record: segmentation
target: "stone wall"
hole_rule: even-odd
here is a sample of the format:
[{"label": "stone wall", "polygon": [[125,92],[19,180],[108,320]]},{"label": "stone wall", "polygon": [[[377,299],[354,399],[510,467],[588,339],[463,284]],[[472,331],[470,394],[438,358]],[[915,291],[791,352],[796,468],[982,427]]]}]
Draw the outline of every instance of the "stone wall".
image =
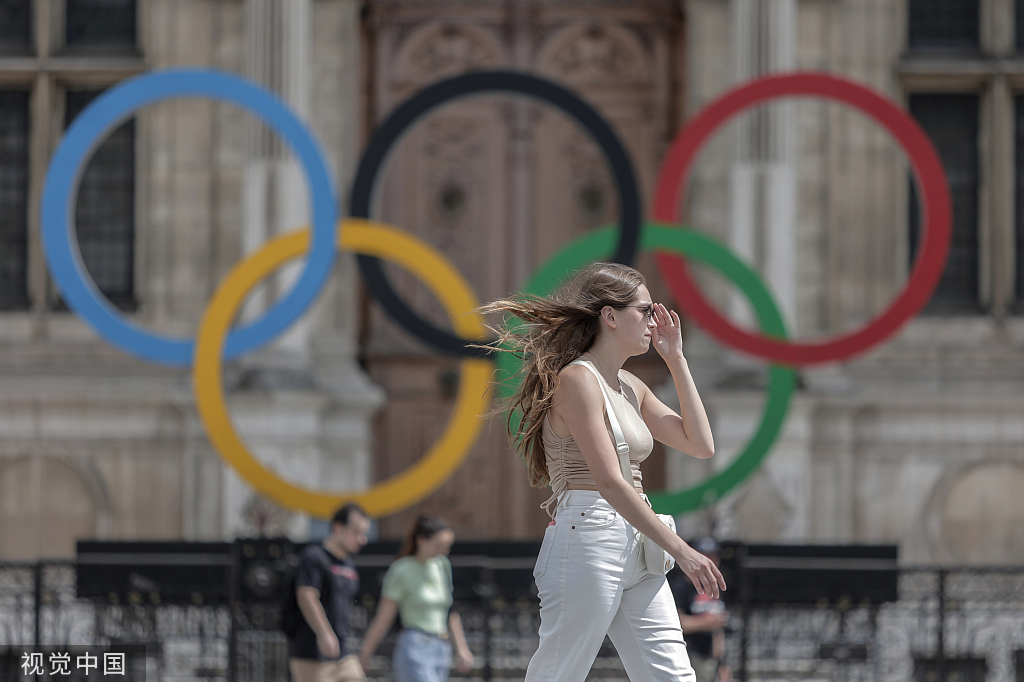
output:
[{"label": "stone wall", "polygon": [[[801,387],[780,440],[755,478],[709,512],[684,520],[691,533],[713,528],[722,535],[753,541],[895,543],[904,563],[1012,563],[1024,556],[1024,498],[1010,488],[1024,475],[1024,432],[1017,423],[1024,407],[1024,320],[997,301],[1012,297],[991,265],[1007,251],[991,242],[1013,232],[1012,213],[998,213],[1010,182],[989,180],[984,167],[980,190],[981,278],[977,313],[922,313],[885,342],[851,361],[800,370]],[[808,341],[853,331],[876,317],[902,289],[908,277],[908,166],[896,143],[863,115],[823,100],[801,99],[774,106],[777,112],[741,117],[707,146],[696,168],[685,209],[692,225],[725,241],[759,268],[779,299],[793,337]],[[986,149],[1013,149],[1013,138],[986,123],[1006,114],[985,98],[999,96],[999,78],[967,84],[951,76],[958,63],[954,57],[916,54],[907,47],[906,4],[887,0],[729,2],[694,0],[686,3],[688,35],[687,113],[691,114],[731,86],[761,74],[790,69],[820,70],[857,80],[903,106],[914,92],[982,91],[982,163],[998,164]],[[755,429],[762,405],[763,366],[700,336],[691,346],[701,359],[700,379],[712,407],[718,452],[712,466],[722,467]],[[737,322],[748,323],[749,315],[721,281],[706,279],[706,290]],[[670,458],[669,477],[679,483],[704,477],[705,464]],[[982,32],[982,56],[997,62],[1008,38]],[[778,194],[788,194],[794,203],[790,227],[776,225]],[[762,148],[790,150],[752,163],[745,146],[753,138]],[[788,266],[772,261],[779,251],[790,253]],[[994,6],[984,9],[983,24],[1001,10]],[[751,49],[760,57],[752,69]]]},{"label": "stone wall", "polygon": [[[199,64],[242,74],[273,88],[310,122],[326,151],[342,196],[369,130],[405,97],[438,78],[476,68],[514,68],[545,75],[574,89],[612,121],[633,158],[648,203],[662,153],[685,120],[729,87],[766,73],[796,69],[824,70],[859,81],[903,105],[917,92],[978,92],[981,116],[979,205],[980,273],[977,313],[923,313],[882,344],[853,360],[804,370],[786,424],[766,464],[746,483],[714,506],[680,519],[684,534],[707,532],[748,541],[897,543],[904,563],[1017,563],[1024,552],[1024,426],[1024,327],[1015,293],[1014,95],[1024,83],[1007,2],[982,3],[981,54],[973,61],[909,50],[905,0],[710,0],[619,2],[505,2],[305,0],[139,0],[139,54],[86,55],[63,52],[51,2],[37,0],[33,56],[0,56],[0,82],[32,92],[31,202],[37,206],[48,159],[59,137],[63,91],[70,87],[104,87],[149,69]],[[310,521],[256,497],[214,454],[195,412],[189,372],[143,363],[113,349],[74,315],[60,310],[42,257],[36,208],[29,216],[29,310],[0,314],[0,560],[70,556],[75,537],[214,539],[245,531],[308,533]],[[698,159],[682,211],[686,223],[723,241],[760,271],[780,303],[792,337],[807,340],[852,331],[880,313],[905,284],[910,267],[908,170],[898,146],[868,119],[837,104],[802,98],[739,117],[711,141]],[[351,257],[343,255],[334,278],[310,313],[274,345],[229,365],[226,376],[235,423],[262,460],[295,482],[337,490],[359,487],[403,468],[432,443],[448,414],[457,361],[440,357],[403,334],[359,290]],[[511,292],[562,244],[616,217],[617,200],[606,165],[586,136],[548,108],[516,98],[480,97],[444,108],[420,122],[398,146],[381,185],[377,215],[441,248],[485,301]],[[234,264],[268,239],[308,220],[302,174],[271,134],[238,108],[202,100],[176,100],[149,107],[137,117],[136,322],[160,332],[191,336],[210,294]],[[495,419],[452,480],[417,508],[382,522],[383,535],[398,536],[417,509],[446,512],[463,538],[538,537],[545,521],[537,506],[547,493],[531,490]],[[686,342],[690,363],[713,419],[718,455],[706,462],[659,450],[644,467],[649,485],[686,486],[727,465],[755,429],[763,406],[766,365],[726,349],[690,322]],[[720,278],[698,272],[709,297],[740,324],[751,322],[746,305]],[[403,293],[433,320],[445,315],[420,285],[390,270]],[[631,368],[663,392],[665,376],[657,358],[640,358]],[[253,315],[291,281],[286,273],[258,292],[244,314]],[[657,298],[668,299],[649,257],[639,260]]]},{"label": "stone wall", "polygon": [[[127,539],[221,539],[243,533],[288,531],[299,537],[308,532],[309,517],[284,511],[254,494],[213,452],[195,410],[189,371],[146,364],[111,348],[75,315],[56,308],[38,242],[38,211],[32,206],[30,266],[35,284],[31,311],[2,313],[0,368],[0,561],[73,556],[75,538]],[[312,127],[324,147],[340,195],[352,176],[359,137],[359,4],[353,0],[307,0],[279,5],[258,0],[139,0],[137,53],[93,56],[65,51],[48,28],[49,2],[34,3],[38,32],[33,57],[0,57],[0,80],[33,89],[33,200],[36,204],[47,159],[60,136],[52,124],[63,89],[84,83],[105,88],[137,72],[186,66],[210,67],[248,76],[277,91]],[[298,227],[308,220],[305,180],[280,144],[259,145],[269,137],[257,120],[235,106],[199,99],[176,99],[148,107],[136,118],[136,311],[128,313],[136,324],[164,333],[192,337],[209,296],[234,264],[272,235]],[[383,397],[354,362],[356,317],[352,258],[343,256],[334,276],[312,310],[279,341],[226,367],[229,400],[236,426],[262,460],[291,481],[332,490],[358,489],[370,481],[368,419]],[[286,275],[269,284],[245,310],[251,316],[291,281]]]}]

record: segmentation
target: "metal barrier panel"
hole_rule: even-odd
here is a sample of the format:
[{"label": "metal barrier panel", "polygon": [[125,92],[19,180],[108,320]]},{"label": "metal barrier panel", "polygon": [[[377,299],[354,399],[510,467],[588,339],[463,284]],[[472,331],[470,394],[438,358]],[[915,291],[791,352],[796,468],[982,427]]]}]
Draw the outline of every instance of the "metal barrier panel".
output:
[{"label": "metal barrier panel", "polygon": [[[1015,682],[1024,676],[1024,568],[900,569],[897,601],[887,603],[727,604],[734,618],[727,636],[727,660],[736,679],[765,682],[787,680],[907,682]],[[146,681],[205,680],[287,682],[287,640],[278,629],[279,614],[275,603],[243,603],[193,606],[144,603],[108,603],[76,597],[74,562],[44,562],[36,564],[0,564],[0,681],[20,679],[21,670],[10,656],[11,646],[147,644]],[[525,592],[513,597],[499,585],[475,584],[470,592],[479,596],[457,600],[470,645],[479,662],[476,670],[453,678],[495,682],[521,680],[537,644],[539,608],[535,594]],[[588,680],[627,680],[613,647],[606,640]],[[395,636],[392,631],[379,648],[368,671],[369,680],[390,680],[390,659]],[[352,612],[353,648],[358,646],[376,603],[365,593]],[[500,573],[482,570],[479,575],[500,580]],[[511,583],[522,589],[519,575]]]}]

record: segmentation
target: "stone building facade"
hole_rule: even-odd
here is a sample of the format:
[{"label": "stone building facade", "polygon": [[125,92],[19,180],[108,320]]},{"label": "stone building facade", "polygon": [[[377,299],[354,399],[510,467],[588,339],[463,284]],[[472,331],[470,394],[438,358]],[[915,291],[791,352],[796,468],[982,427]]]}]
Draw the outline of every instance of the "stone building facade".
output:
[{"label": "stone building facade", "polygon": [[[837,2],[695,0],[687,3],[687,113],[692,113],[731,86],[773,71],[821,70],[858,81],[907,108],[929,133],[946,167],[953,201],[953,246],[940,286],[926,309],[890,339],[851,361],[800,371],[801,387],[781,438],[760,473],[713,512],[719,533],[746,539],[767,541],[896,543],[903,563],[1019,563],[1024,556],[1024,497],[1018,493],[1024,480],[1024,388],[1021,359],[1024,355],[1022,207],[1018,198],[1022,166],[1021,31],[1024,6],[1010,2],[940,2],[854,0]],[[824,100],[800,98],[764,108],[738,120],[705,150],[691,184],[686,216],[696,227],[729,243],[762,273],[778,299],[794,337],[809,341],[852,331],[873,319],[898,295],[908,278],[919,216],[906,161],[895,141],[865,116]],[[761,406],[760,390],[711,390],[718,445],[726,452],[753,429]],[[759,384],[762,368],[701,338],[700,363],[705,386]],[[741,321],[746,314],[718,281],[706,283],[717,303]],[[701,476],[702,464],[673,459],[671,478],[680,482]]]},{"label": "stone building facade", "polygon": [[[258,532],[308,534],[310,519],[290,515],[252,493],[212,450],[196,413],[189,370],[152,365],[113,349],[63,305],[46,269],[40,241],[39,202],[48,162],[70,114],[100,91],[140,72],[179,67],[210,67],[244,75],[276,91],[310,125],[325,149],[338,190],[348,184],[359,147],[359,4],[353,0],[183,0],[129,0],[101,3],[32,1],[5,3],[0,74],[4,98],[4,296],[0,340],[0,560],[73,556],[75,539],[219,539]],[[170,100],[147,107],[98,149],[82,179],[75,219],[83,258],[99,288],[139,326],[185,338],[193,336],[207,300],[232,265],[272,236],[308,222],[305,180],[295,163],[255,117],[233,105],[192,98]],[[353,264],[343,258],[332,281],[311,311],[276,343],[229,366],[226,376],[235,423],[263,460],[294,482],[344,489],[369,483],[369,416],[384,398],[356,363],[357,310]],[[287,274],[256,293],[244,314],[252,316],[290,282]]]},{"label": "stone building facade", "polygon": [[[421,82],[466,69],[509,65],[552,76],[593,100],[628,142],[649,201],[660,156],[685,121],[727,88],[775,71],[818,70],[849,78],[874,89],[911,112],[931,136],[947,169],[954,203],[954,236],[949,265],[931,304],[892,338],[852,360],[804,369],[784,428],[764,466],[748,481],[711,507],[680,519],[683,531],[761,542],[894,543],[904,563],[1017,563],[1024,555],[1024,497],[1014,492],[1024,480],[1021,301],[1024,264],[1014,178],[1021,175],[1018,61],[1020,11],[1011,2],[799,1],[695,0],[683,3],[472,3],[419,2],[369,3],[370,119],[378,119]],[[720,239],[763,274],[797,340],[819,339],[852,331],[873,319],[898,295],[909,275],[919,215],[905,159],[895,141],[864,116],[836,103],[800,97],[761,108],[730,123],[703,150],[690,181],[682,216],[691,226]],[[567,219],[587,227],[614,219],[613,210],[587,217],[581,182],[599,196],[613,191],[583,155],[545,135],[543,112],[516,136],[516,113],[531,107],[483,101],[447,107],[409,137],[395,163],[382,215],[444,247],[485,299],[505,293],[579,228],[565,230]],[[687,344],[694,371],[712,415],[719,454],[708,462],[660,452],[644,467],[651,487],[683,488],[728,466],[756,429],[764,403],[765,364],[731,352],[690,324]],[[464,533],[534,535],[541,524],[532,509],[504,516],[542,498],[523,495],[500,435],[490,433],[457,477],[430,504],[455,514]],[[436,360],[416,359],[387,323],[371,316],[366,345],[370,373],[388,390],[427,369],[440,381]],[[386,443],[407,436],[390,404],[379,431],[377,471],[389,472],[412,454]],[[705,273],[702,280],[713,301],[742,325],[751,322],[744,303],[719,279]],[[613,54],[645,57],[651,86],[644,92],[638,76],[616,79]],[[635,361],[635,371],[670,394],[656,357]],[[443,196],[453,186],[465,197],[457,212],[445,216]],[[533,162],[533,179],[517,182],[514,170],[523,157]],[[639,261],[660,297],[667,296],[649,259]],[[516,230],[520,243],[502,244],[503,231],[516,224],[534,228]],[[472,129],[491,129],[487,142],[474,142]],[[431,154],[451,159],[440,174]],[[436,404],[437,388],[423,402]],[[404,523],[385,526],[396,535]],[[502,509],[501,523],[487,521]]]},{"label": "stone building facade", "polygon": [[[378,192],[379,216],[441,248],[470,283],[481,301],[493,300],[516,291],[538,267],[573,239],[617,220],[619,200],[609,167],[599,148],[580,127],[551,106],[519,96],[485,94],[442,106],[414,126],[394,151]],[[570,87],[608,119],[632,157],[644,202],[650,195],[660,156],[682,98],[683,18],[677,3],[645,0],[641,2],[369,2],[365,19],[368,117],[377,122],[415,91],[442,78],[475,69],[511,69],[540,75]],[[376,420],[376,471],[379,477],[395,473],[428,448],[442,428],[452,400],[447,387],[458,360],[440,358],[371,308],[363,339],[368,372],[391,397]],[[424,505],[453,519],[462,537],[536,537],[548,521],[538,505],[551,493],[528,488],[522,461],[510,451],[501,418],[493,418],[457,475]],[[403,282],[408,299],[443,325],[444,314],[414,282]],[[401,535],[417,508],[382,522],[384,535]],[[664,461],[656,456],[646,466],[647,482],[658,481]],[[658,361],[645,357],[636,371],[661,378]]]},{"label": "stone building facade", "polygon": [[[574,89],[613,123],[634,161],[647,214],[662,153],[686,120],[727,88],[769,73],[811,68],[850,77],[908,108],[931,135],[948,169],[954,201],[954,249],[939,291],[927,309],[887,341],[851,361],[804,369],[785,427],[768,460],[749,481],[709,508],[679,519],[684,532],[766,542],[896,543],[904,563],[1017,563],[1024,555],[1024,306],[1024,221],[1015,199],[1024,168],[1024,65],[1019,10],[1011,0],[920,2],[916,0],[513,0],[118,0],[107,17],[88,14],[79,1],[26,0],[27,29],[14,9],[0,35],[0,239],[23,258],[0,264],[0,560],[70,555],[75,537],[209,539],[259,532],[316,533],[307,517],[289,514],[251,492],[213,453],[194,409],[189,371],[146,364],[113,349],[63,307],[44,266],[37,210],[48,160],[70,115],[98,91],[139,72],[178,66],[207,66],[245,75],[275,90],[310,124],[326,150],[342,200],[368,132],[404,99],[439,78],[481,68],[517,69],[545,76]],[[867,118],[824,100],[800,98],[737,117],[702,150],[682,206],[686,223],[725,242],[760,272],[776,297],[794,339],[818,339],[855,329],[882,311],[906,282],[916,239],[915,197],[900,147]],[[184,99],[151,105],[113,136],[83,180],[82,196],[104,197],[105,178],[131,178],[128,195],[77,208],[79,241],[121,260],[83,255],[98,285],[139,324],[168,334],[193,335],[206,301],[231,266],[270,237],[309,220],[303,172],[264,126],[232,105]],[[615,220],[619,202],[605,161],[586,135],[549,107],[518,97],[484,95],[444,106],[417,123],[394,150],[380,185],[374,214],[438,247],[470,282],[481,302],[510,293],[567,241]],[[271,347],[228,365],[234,421],[261,459],[293,481],[339,490],[361,486],[402,469],[431,446],[450,412],[458,362],[427,349],[388,320],[360,286],[351,256],[342,256],[335,278],[309,314]],[[420,505],[379,522],[382,536],[399,536],[416,510],[448,514],[462,538],[533,538],[543,530],[542,491],[530,490],[495,418],[452,480]],[[764,401],[765,363],[736,354],[687,323],[687,353],[712,417],[718,453],[710,462],[659,449],[644,466],[649,488],[689,486],[728,464],[755,430]],[[744,304],[721,279],[698,271],[712,301],[743,325],[751,322]],[[387,270],[416,309],[443,324],[444,313],[420,284]],[[672,392],[654,354],[632,361],[631,369],[659,390]],[[245,315],[254,315],[290,281],[286,273],[253,296]],[[648,255],[638,261],[659,299],[669,298]],[[128,225],[112,235],[92,225]]]}]

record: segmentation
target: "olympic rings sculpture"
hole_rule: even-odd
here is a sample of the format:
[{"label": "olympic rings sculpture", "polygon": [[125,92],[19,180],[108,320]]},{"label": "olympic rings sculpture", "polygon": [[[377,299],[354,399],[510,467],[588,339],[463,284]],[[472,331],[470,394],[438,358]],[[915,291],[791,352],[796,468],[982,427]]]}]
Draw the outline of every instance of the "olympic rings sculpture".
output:
[{"label": "olympic rings sculpture", "polygon": [[[563,110],[589,133],[608,158],[619,194],[619,228],[598,230],[568,245],[534,272],[523,291],[547,294],[579,267],[598,259],[630,263],[640,249],[654,250],[659,270],[682,309],[725,345],[770,361],[768,396],[759,428],[731,465],[688,490],[649,493],[657,511],[676,515],[712,503],[740,483],[762,463],[781,429],[796,382],[795,367],[848,359],[883,341],[920,311],[931,296],[944,268],[950,242],[951,204],[943,166],[926,135],[905,111],[862,85],[826,74],[802,73],[761,78],[723,94],[694,117],[674,140],[658,177],[653,223],[643,222],[636,175],[621,139],[593,107],[560,85],[532,75],[507,71],[478,72],[450,78],[428,87],[399,106],[374,133],[357,167],[348,219],[338,221],[338,203],[323,153],[308,128],[273,94],[236,76],[211,70],[179,69],[146,73],[115,86],[93,101],[71,124],[50,162],[42,197],[42,233],[48,267],[69,306],[105,340],[128,353],[153,362],[192,367],[197,408],[214,448],[252,487],[284,506],[325,518],[344,501],[359,501],[371,515],[382,516],[404,509],[432,493],[458,469],[476,440],[490,399],[488,388],[496,366],[486,352],[471,346],[487,339],[471,288],[440,252],[396,228],[369,220],[376,179],[394,142],[418,119],[433,108],[460,96],[496,92],[526,95]],[[854,106],[888,130],[908,154],[923,201],[923,242],[904,292],[865,328],[827,342],[804,344],[789,342],[780,312],[760,277],[715,240],[674,224],[687,178],[699,148],[730,117],[752,106],[783,96],[818,96]],[[74,200],[83,166],[103,136],[139,108],[166,98],[209,97],[234,104],[260,117],[289,143],[307,173],[312,205],[312,227],[277,237],[235,266],[214,292],[194,341],[157,335],[128,320],[102,296],[83,265],[74,234]],[[450,421],[441,437],[419,461],[403,472],[362,491],[335,492],[307,489],[283,480],[254,457],[231,424],[222,384],[222,362],[267,343],[304,313],[329,277],[338,248],[355,251],[367,287],[397,323],[433,348],[461,358],[459,387]],[[690,275],[682,256],[701,260],[731,279],[751,301],[761,329],[760,335],[737,328],[711,307]],[[305,266],[290,292],[252,323],[229,329],[247,292],[287,261],[305,255]],[[379,262],[383,257],[421,278],[448,310],[453,332],[437,328],[414,312],[388,282]],[[517,361],[508,353],[497,354],[498,393],[509,394],[516,387]]]}]

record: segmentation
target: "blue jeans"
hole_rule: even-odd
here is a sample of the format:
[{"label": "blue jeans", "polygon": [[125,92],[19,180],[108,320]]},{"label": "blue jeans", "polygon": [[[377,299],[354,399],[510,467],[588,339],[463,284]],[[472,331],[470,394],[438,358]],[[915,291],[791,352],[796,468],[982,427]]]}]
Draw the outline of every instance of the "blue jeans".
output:
[{"label": "blue jeans", "polygon": [[448,642],[436,636],[414,629],[405,629],[399,634],[393,654],[393,671],[397,682],[444,682],[448,680],[452,659],[452,649]]}]

